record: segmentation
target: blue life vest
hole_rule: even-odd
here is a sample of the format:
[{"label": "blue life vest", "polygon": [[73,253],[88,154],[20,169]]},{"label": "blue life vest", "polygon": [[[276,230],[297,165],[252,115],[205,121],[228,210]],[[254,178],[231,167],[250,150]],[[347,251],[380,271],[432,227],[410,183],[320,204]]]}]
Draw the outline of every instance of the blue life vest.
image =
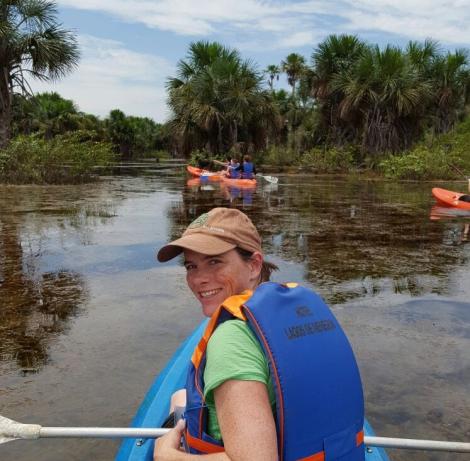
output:
[{"label": "blue life vest", "polygon": [[244,162],[243,165],[243,171],[242,175],[243,179],[253,179],[254,168],[254,164],[251,162]]},{"label": "blue life vest", "polygon": [[239,168],[240,166],[238,162],[237,164],[233,165],[229,165],[229,171],[231,180],[232,179],[239,179],[240,177],[240,173]]},{"label": "blue life vest", "polygon": [[208,414],[203,395],[203,376],[206,360],[206,347],[212,333],[219,324],[227,320],[236,318],[246,321],[260,342],[267,357],[276,395],[276,424],[279,461],[363,461],[365,457],[363,439],[364,405],[361,381],[356,361],[350,345],[342,329],[332,313],[320,297],[310,290],[293,284],[282,285],[268,282],[260,285],[253,293],[249,292],[228,298],[212,316],[204,334],[194,352],[189,369],[186,387],[187,392],[185,447],[189,453],[204,454],[224,451],[222,443],[208,435],[206,430]]}]

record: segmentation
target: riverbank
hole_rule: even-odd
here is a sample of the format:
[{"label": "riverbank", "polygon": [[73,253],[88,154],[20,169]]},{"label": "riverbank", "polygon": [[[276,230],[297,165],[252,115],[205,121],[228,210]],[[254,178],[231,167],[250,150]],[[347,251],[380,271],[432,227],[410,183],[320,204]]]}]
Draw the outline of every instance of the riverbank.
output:
[{"label": "riverbank", "polygon": [[[302,152],[298,152],[283,146],[273,146],[266,150],[253,154],[253,158],[260,171],[271,174],[281,173],[342,174],[352,174],[367,177],[400,180],[450,180],[465,179],[470,176],[470,120],[465,120],[451,133],[424,140],[406,152],[391,154],[364,155],[358,146],[330,147],[319,147]],[[97,170],[113,166],[120,158],[111,144],[101,140],[89,131],[75,131],[47,140],[35,135],[16,137],[8,147],[0,152],[0,183],[19,184],[72,184],[90,182],[97,178]],[[149,160],[153,159],[157,164],[160,160],[196,164],[202,160],[209,164],[213,156],[207,152],[197,150],[187,159],[172,158],[168,152],[146,152],[144,159],[132,161]]]}]

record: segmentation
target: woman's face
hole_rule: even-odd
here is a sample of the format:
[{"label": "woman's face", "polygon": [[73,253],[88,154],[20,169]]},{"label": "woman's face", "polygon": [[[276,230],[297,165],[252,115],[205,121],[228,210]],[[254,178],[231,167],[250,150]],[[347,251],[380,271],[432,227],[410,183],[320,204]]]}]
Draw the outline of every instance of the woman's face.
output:
[{"label": "woman's face", "polygon": [[252,258],[248,261],[243,260],[236,250],[231,250],[220,255],[212,256],[205,255],[189,250],[184,250],[184,263],[187,272],[186,279],[189,287],[201,304],[204,315],[210,317],[225,299],[232,295],[239,294],[248,289],[254,289],[258,283],[262,262],[262,257],[260,253],[254,253]]}]

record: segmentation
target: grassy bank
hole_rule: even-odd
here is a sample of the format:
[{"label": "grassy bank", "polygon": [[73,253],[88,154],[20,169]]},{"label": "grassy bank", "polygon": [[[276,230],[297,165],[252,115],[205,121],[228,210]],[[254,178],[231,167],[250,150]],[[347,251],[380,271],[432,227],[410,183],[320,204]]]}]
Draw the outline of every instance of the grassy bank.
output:
[{"label": "grassy bank", "polygon": [[14,139],[6,149],[0,151],[0,182],[12,184],[72,184],[92,181],[94,177],[94,166],[106,166],[114,159],[115,155],[110,144],[94,140],[93,132],[76,131],[59,136],[47,141],[40,137],[32,135],[28,136],[20,136]]}]

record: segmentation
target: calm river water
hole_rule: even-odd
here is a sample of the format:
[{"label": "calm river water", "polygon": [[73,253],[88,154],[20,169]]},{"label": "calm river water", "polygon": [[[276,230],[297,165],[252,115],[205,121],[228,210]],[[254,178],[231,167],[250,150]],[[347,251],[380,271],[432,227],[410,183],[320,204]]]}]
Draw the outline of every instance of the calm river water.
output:
[{"label": "calm river water", "polygon": [[[216,185],[188,186],[182,171],[167,172],[138,168],[121,171],[120,175],[105,177],[96,184],[77,186],[0,186],[0,414],[18,421],[53,426],[128,426],[152,379],[179,344],[202,319],[197,305],[185,287],[184,271],[179,262],[159,266],[154,257],[156,248],[177,235],[198,215],[214,206],[235,206],[247,212],[260,230],[268,258],[280,266],[277,281],[300,281],[318,291],[330,305],[350,337],[360,365],[365,388],[367,415],[378,435],[389,436],[470,441],[470,234],[466,235],[470,218],[461,213],[435,217],[430,183],[396,183],[335,177],[282,176],[277,186],[261,183],[255,192],[221,189]],[[110,460],[116,452],[118,442],[102,440],[44,440],[27,442],[18,441],[0,446],[0,459],[17,461]],[[468,455],[389,451],[393,461],[468,460]],[[464,183],[442,183],[438,186],[459,191],[465,188]]]}]

